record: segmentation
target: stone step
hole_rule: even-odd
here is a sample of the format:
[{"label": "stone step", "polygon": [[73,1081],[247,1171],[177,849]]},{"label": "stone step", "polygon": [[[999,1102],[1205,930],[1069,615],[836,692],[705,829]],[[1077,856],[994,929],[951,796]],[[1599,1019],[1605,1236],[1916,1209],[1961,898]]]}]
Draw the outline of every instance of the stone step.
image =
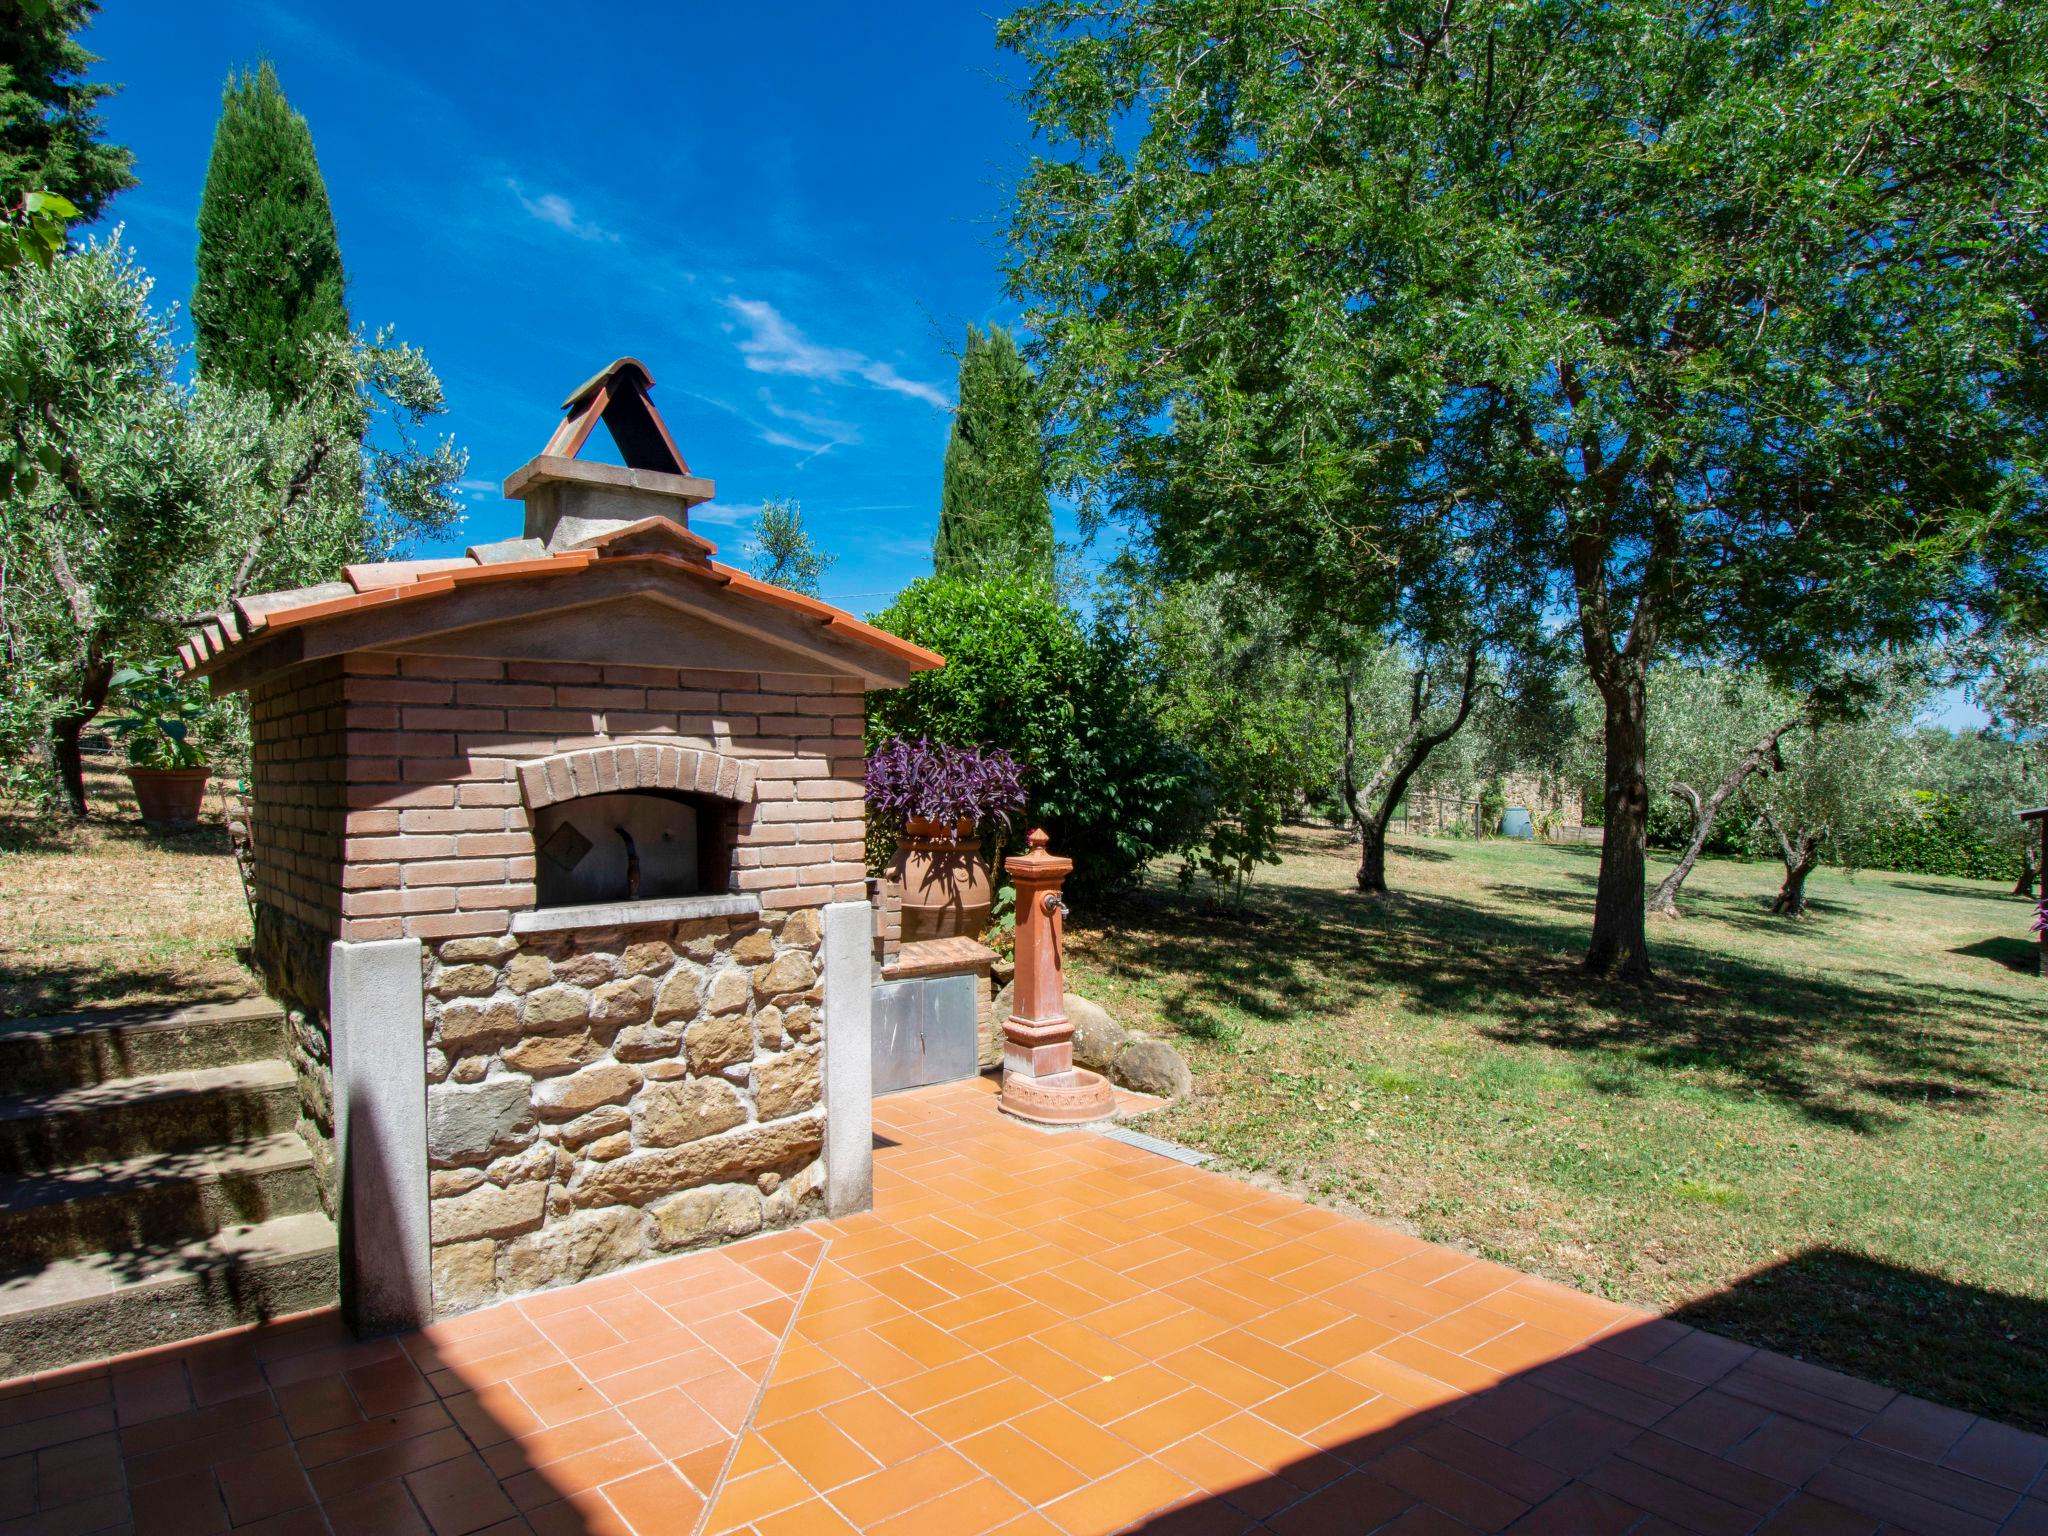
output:
[{"label": "stone step", "polygon": [[337,1293],[337,1253],[334,1226],[324,1215],[312,1211],[229,1228],[194,1242],[59,1260],[34,1272],[0,1282],[0,1379],[172,1342],[333,1303]]},{"label": "stone step", "polygon": [[299,1115],[299,1093],[293,1073],[284,1061],[274,1059],[119,1079],[93,1085],[0,1100],[0,1178],[168,1152],[184,1152],[254,1139],[291,1129]]},{"label": "stone step", "polygon": [[285,1046],[283,1011],[273,1000],[260,998],[184,1007],[90,1012],[0,1022],[0,1096],[48,1093],[124,1078],[228,1064],[280,1056]]},{"label": "stone step", "polygon": [[26,1270],[58,1259],[195,1241],[227,1227],[320,1209],[320,1193],[310,1149],[297,1133],[286,1131],[242,1143],[140,1156],[0,1180],[0,1272]]}]

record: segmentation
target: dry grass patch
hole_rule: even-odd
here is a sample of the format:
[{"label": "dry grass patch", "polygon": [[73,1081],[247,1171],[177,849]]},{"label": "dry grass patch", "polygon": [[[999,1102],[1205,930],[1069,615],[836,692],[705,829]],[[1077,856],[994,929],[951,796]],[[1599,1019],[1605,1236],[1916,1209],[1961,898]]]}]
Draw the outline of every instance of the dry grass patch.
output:
[{"label": "dry grass patch", "polygon": [[1392,898],[1367,900],[1351,889],[1355,857],[1342,835],[1302,834],[1242,907],[1209,905],[1160,879],[1098,924],[1077,927],[1070,948],[1077,987],[1134,1022],[1176,1037],[1195,1070],[1198,1094],[1162,1117],[1157,1129],[1308,1193],[1602,1294],[1677,1311],[1713,1327],[2004,1419],[2048,1426],[2048,983],[2030,973],[2029,904],[1988,883],[1881,874],[1815,876],[1813,915],[1796,922],[1763,911],[1778,879],[1770,866],[1704,863],[1688,888],[1689,917],[1652,926],[1660,976],[1645,990],[1588,981],[1577,965],[1589,928],[1597,849],[1417,839],[1395,849]]},{"label": "dry grass patch", "polygon": [[201,824],[189,832],[158,831],[142,824],[126,779],[109,765],[87,771],[93,814],[81,824],[39,817],[23,806],[0,807],[0,1020],[90,1008],[233,999],[260,990],[244,962],[251,924],[216,797],[210,794]]}]

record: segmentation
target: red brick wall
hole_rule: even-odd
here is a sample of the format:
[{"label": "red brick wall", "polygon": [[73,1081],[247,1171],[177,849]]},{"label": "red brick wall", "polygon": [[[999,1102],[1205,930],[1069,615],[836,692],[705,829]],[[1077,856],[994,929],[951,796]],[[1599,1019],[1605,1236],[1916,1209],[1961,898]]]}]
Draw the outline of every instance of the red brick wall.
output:
[{"label": "red brick wall", "polygon": [[375,654],[346,657],[343,704],[347,751],[346,826],[339,937],[352,941],[409,936],[430,940],[506,932],[512,911],[533,906],[535,850],[517,776],[519,763],[565,750],[637,742],[706,749],[753,762],[757,772],[755,800],[742,810],[731,888],[759,895],[765,907],[786,909],[864,898],[862,752],[864,698],[858,680],[825,676]]},{"label": "red brick wall", "polygon": [[346,736],[343,669],[339,660],[316,663],[257,685],[250,693],[252,748],[250,834],[257,853],[253,879],[255,900],[322,933],[337,937],[342,920],[341,885],[346,813]]}]

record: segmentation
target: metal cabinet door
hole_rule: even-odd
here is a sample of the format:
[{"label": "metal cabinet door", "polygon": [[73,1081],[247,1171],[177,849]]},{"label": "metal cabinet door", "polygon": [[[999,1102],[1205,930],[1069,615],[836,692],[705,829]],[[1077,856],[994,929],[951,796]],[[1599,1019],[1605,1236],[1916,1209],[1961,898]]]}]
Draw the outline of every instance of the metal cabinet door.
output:
[{"label": "metal cabinet door", "polygon": [[978,1070],[976,978],[968,975],[914,979],[878,985],[873,990],[873,1091],[877,1094],[973,1077]]}]

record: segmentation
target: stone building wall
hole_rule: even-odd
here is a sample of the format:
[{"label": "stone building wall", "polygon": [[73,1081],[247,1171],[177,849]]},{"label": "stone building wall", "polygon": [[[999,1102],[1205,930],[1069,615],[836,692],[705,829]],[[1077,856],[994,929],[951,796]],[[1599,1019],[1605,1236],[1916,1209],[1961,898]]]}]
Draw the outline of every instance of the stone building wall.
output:
[{"label": "stone building wall", "polygon": [[428,1125],[434,1302],[440,1314],[822,1214],[820,924],[816,910],[801,909],[610,930],[445,939],[427,949]]}]

